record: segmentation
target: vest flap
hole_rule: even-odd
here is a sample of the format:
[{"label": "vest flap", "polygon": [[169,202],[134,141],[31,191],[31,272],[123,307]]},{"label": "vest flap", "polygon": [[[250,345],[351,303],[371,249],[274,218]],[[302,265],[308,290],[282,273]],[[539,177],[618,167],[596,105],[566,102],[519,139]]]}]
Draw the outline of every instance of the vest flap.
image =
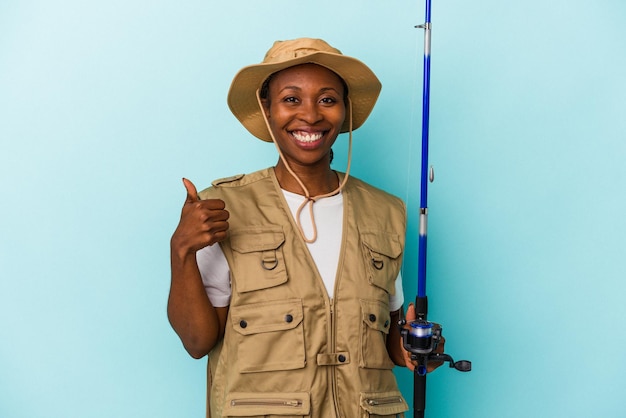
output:
[{"label": "vest flap", "polygon": [[376,416],[386,416],[398,414],[408,411],[409,407],[399,391],[391,391],[387,392],[362,392],[361,394],[360,403],[362,408],[369,413]]},{"label": "vest flap", "polygon": [[240,253],[244,253],[273,250],[276,249],[285,242],[285,238],[284,233],[281,227],[273,227],[253,227],[241,229],[233,229],[230,234],[230,240],[232,249]]},{"label": "vest flap", "polygon": [[360,300],[362,321],[369,327],[385,334],[389,333],[390,326],[392,326],[390,314],[388,306],[379,301],[373,300]]},{"label": "vest flap", "polygon": [[402,252],[402,245],[399,236],[394,233],[390,233],[382,231],[362,231],[360,234],[364,245],[374,252],[385,255],[390,258],[394,259],[400,256]]},{"label": "vest flap", "polygon": [[235,331],[243,335],[248,335],[278,331],[282,331],[296,328],[303,321],[303,310],[301,298],[286,300],[266,302],[237,306],[231,306],[230,313],[232,324]]}]

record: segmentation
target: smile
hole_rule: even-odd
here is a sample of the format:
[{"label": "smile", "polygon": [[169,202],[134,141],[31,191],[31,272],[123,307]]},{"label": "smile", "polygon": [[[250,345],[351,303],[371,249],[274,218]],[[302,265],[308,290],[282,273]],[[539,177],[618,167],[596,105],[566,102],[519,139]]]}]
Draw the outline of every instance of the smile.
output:
[{"label": "smile", "polygon": [[322,138],[323,134],[323,133],[319,132],[315,133],[311,133],[300,131],[295,131],[291,132],[292,135],[297,141],[305,143],[312,143],[318,141]]}]

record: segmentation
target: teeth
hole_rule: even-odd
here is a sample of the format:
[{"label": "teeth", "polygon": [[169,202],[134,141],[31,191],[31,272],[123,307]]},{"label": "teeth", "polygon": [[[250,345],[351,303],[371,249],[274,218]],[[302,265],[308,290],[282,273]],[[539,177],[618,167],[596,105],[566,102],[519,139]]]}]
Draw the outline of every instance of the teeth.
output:
[{"label": "teeth", "polygon": [[322,133],[317,133],[311,134],[304,132],[295,132],[295,131],[292,133],[296,140],[300,141],[301,142],[313,142],[318,140],[322,138]]}]

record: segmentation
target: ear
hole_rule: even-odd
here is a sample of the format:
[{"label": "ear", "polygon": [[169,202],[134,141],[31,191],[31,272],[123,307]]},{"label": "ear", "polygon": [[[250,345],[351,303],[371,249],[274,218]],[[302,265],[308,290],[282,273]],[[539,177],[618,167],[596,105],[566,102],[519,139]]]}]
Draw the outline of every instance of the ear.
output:
[{"label": "ear", "polygon": [[269,119],[270,117],[270,100],[268,99],[261,99],[262,109],[265,114],[266,118]]}]

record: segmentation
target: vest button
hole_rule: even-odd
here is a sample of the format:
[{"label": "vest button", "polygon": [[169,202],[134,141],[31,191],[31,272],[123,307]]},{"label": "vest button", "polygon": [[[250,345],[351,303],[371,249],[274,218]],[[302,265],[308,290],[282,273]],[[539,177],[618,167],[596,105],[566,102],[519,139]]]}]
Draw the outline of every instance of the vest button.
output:
[{"label": "vest button", "polygon": [[384,326],[386,329],[389,325],[390,321],[388,320],[386,320],[384,324]]},{"label": "vest button", "polygon": [[290,323],[293,321],[293,316],[291,314],[287,314],[285,317],[285,322]]},{"label": "vest button", "polygon": [[241,320],[239,325],[240,325],[241,328],[246,328],[247,326],[247,322],[245,320]]},{"label": "vest button", "polygon": [[347,360],[346,359],[345,355],[341,354],[339,355],[338,356],[338,361],[342,363],[343,363]]},{"label": "vest button", "polygon": [[372,314],[369,315],[369,319],[371,322],[375,322],[376,320],[376,315]]}]

